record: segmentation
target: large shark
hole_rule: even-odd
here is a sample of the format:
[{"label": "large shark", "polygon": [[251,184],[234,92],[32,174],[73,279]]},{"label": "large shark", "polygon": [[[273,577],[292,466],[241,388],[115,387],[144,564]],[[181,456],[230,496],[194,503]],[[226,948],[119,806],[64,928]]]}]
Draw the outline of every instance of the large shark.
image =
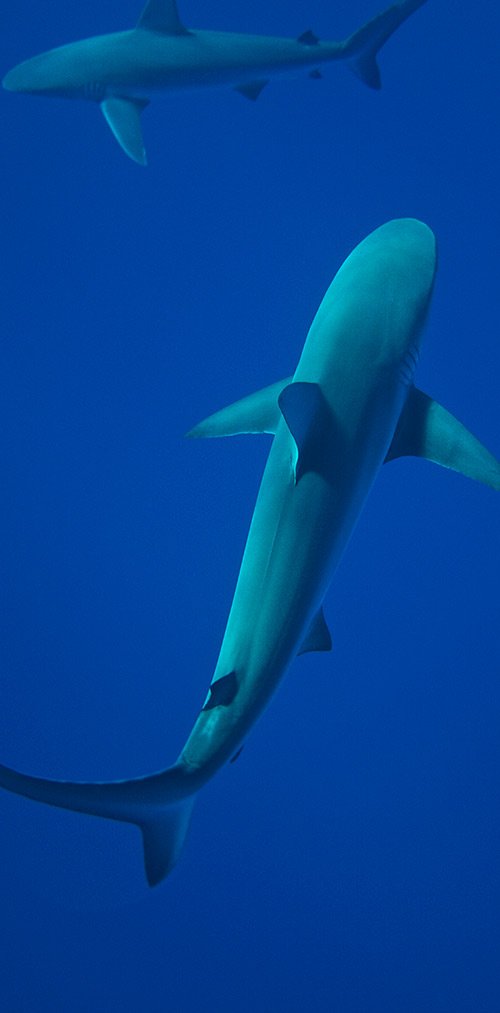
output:
[{"label": "large shark", "polygon": [[148,0],[135,29],[90,38],[50,50],[22,63],[7,73],[3,81],[4,88],[13,91],[91,100],[99,103],[112,132],[125,152],[139,164],[147,164],[139,117],[154,90],[229,84],[248,98],[256,99],[270,77],[307,67],[313,77],[321,77],[321,64],[337,60],[346,60],[353,71],[371,88],[380,88],[380,75],[376,60],[378,50],[406,18],[421,6],[426,0],[405,0],[390,7],[343,41],[320,42],[312,31],[306,31],[297,40],[250,35],[186,29],[179,18],[176,0]]},{"label": "large shark", "polygon": [[412,385],[422,331],[432,293],[436,264],[435,236],[425,224],[413,219],[400,219],[381,226],[356,247],[335,276],[314,319],[294,375],[245,398],[207,418],[188,434],[196,438],[266,432],[274,436],[253,516],[227,626],[209,692],[186,743],[174,765],[150,776],[110,783],[76,783],[39,779],[0,766],[0,785],[13,792],[56,806],[136,824],[143,832],[146,873],[150,884],[158,883],[173,868],[183,844],[195,796],[210,778],[239,752],[251,728],[269,702],[293,659],[302,652],[330,650],[331,643],[321,604],[372,485],[384,462],[405,455],[422,456],[500,490],[500,464],[450,412]]}]

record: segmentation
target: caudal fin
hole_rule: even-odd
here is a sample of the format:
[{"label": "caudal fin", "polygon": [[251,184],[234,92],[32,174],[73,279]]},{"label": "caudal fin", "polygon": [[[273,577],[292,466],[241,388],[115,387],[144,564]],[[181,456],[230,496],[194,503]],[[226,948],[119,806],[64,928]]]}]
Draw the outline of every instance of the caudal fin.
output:
[{"label": "caudal fin", "polygon": [[137,825],[142,830],[146,876],[150,885],[156,885],[170,873],[177,861],[185,840],[195,799],[194,791],[184,767],[178,763],[163,771],[146,777],[123,781],[89,783],[61,781],[38,778],[23,774],[4,766],[0,766],[0,787],[22,796],[57,807]]},{"label": "caudal fin", "polygon": [[347,60],[352,71],[369,87],[375,89],[381,89],[381,77],[376,57],[379,50],[399,26],[414,12],[424,4],[427,0],[403,0],[403,2],[391,6],[368,22],[346,40],[344,44],[344,55]]},{"label": "caudal fin", "polygon": [[193,796],[176,805],[169,807],[162,812],[140,824],[142,832],[145,870],[148,883],[152,887],[160,883],[172,870],[176,864],[182,850],[188,830],[195,797]]}]

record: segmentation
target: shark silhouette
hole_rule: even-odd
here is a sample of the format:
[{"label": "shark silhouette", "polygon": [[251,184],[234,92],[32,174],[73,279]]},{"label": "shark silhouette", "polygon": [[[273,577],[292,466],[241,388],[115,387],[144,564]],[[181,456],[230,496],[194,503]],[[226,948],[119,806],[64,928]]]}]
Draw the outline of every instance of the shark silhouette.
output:
[{"label": "shark silhouette", "polygon": [[427,0],[408,0],[392,5],[342,42],[320,42],[312,31],[306,31],[297,40],[186,29],[179,18],[176,0],[149,0],[135,29],[85,39],[48,51],[22,63],[6,74],[3,86],[11,91],[62,97],[87,99],[99,103],[112,132],[125,152],[139,164],[147,164],[140,119],[150,93],[156,90],[229,84],[249,99],[256,99],[270,77],[308,67],[313,77],[321,77],[320,65],[337,60],[346,60],[353,71],[371,88],[380,88],[380,75],[376,60],[377,52],[402,22]]},{"label": "shark silhouette", "polygon": [[176,764],[151,776],[109,783],[76,783],[39,779],[0,766],[0,787],[55,806],[135,824],[142,829],[147,878],[151,885],[160,882],[174,866],[182,847],[196,793],[226,763],[237,756],[248,733],[271,698],[293,659],[306,651],[328,651],[332,644],[322,608],[327,589],[375,478],[384,462],[405,455],[421,456],[500,490],[500,464],[450,412],[412,385],[422,332],[432,292],[436,265],[435,239],[429,227],[415,219],[400,219],[381,226],[356,247],[335,276],[314,319],[294,375],[241,400],[201,422],[188,435],[196,438],[266,432],[274,436],[253,516],[225,634],[208,695]]}]

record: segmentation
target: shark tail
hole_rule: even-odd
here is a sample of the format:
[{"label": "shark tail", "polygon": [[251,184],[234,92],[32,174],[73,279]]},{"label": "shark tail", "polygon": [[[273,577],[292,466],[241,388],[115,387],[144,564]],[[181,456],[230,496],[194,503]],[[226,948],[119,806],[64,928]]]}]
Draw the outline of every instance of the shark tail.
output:
[{"label": "shark tail", "polygon": [[424,4],[427,0],[405,0],[391,6],[368,22],[345,40],[343,56],[349,61],[350,69],[369,87],[373,89],[381,89],[381,76],[377,61],[377,53],[393,33],[410,15]]},{"label": "shark tail", "polygon": [[176,864],[185,840],[195,799],[195,792],[184,765],[177,763],[165,770],[146,777],[121,781],[88,783],[53,780],[33,777],[0,765],[0,787],[19,795],[57,807],[137,825],[142,832],[146,878],[150,886],[156,885],[168,875]]}]

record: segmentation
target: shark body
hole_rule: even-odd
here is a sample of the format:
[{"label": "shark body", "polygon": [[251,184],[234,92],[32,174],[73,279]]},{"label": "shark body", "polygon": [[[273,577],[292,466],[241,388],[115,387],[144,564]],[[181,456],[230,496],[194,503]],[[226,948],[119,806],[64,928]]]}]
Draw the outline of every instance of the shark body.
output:
[{"label": "shark body", "polygon": [[375,478],[384,462],[403,455],[422,456],[500,490],[500,464],[453,415],[414,386],[413,377],[436,271],[436,243],[430,228],[413,218],[387,222],[357,246],[339,270],[325,296],[312,325],[294,375],[241,400],[209,417],[190,432],[191,437],[225,436],[240,433],[273,433],[274,437],[257,500],[220,654],[206,700],[176,764],[152,776],[110,783],[74,783],[40,779],[0,766],[0,787],[55,806],[136,824],[143,832],[146,874],[151,885],[163,879],[175,864],[182,846],[196,794],[215,773],[238,753],[251,728],[268,703],[295,656],[306,651],[330,650],[331,642],[322,609],[324,596]]},{"label": "shark body", "polygon": [[303,68],[311,70],[313,76],[321,76],[319,68],[323,63],[345,59],[357,75],[371,88],[380,88],[380,75],[376,60],[378,50],[406,18],[422,5],[426,0],[405,0],[388,8],[344,41],[338,42],[321,42],[308,30],[298,40],[186,29],[180,21],[175,0],[149,0],[135,29],[81,40],[43,53],[18,65],[5,76],[3,84],[7,90],[52,96],[87,99],[99,103],[112,132],[125,152],[139,164],[146,164],[140,117],[151,93],[158,90],[226,84],[234,87],[249,99],[256,99],[270,77]]}]

